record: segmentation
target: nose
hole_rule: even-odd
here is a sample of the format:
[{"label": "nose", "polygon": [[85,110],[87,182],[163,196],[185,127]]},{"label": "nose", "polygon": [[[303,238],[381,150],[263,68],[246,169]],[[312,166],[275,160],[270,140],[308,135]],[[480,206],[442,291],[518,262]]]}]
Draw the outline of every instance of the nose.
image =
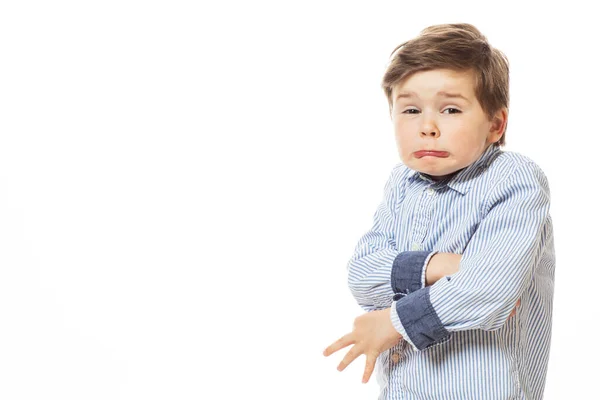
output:
[{"label": "nose", "polygon": [[437,126],[433,120],[429,117],[429,118],[424,115],[423,122],[422,122],[420,135],[423,137],[431,137],[436,138],[440,136],[440,132]]},{"label": "nose", "polygon": [[435,137],[439,137],[439,131],[437,130],[433,130],[428,132],[426,131],[422,131],[421,134],[423,136]]}]

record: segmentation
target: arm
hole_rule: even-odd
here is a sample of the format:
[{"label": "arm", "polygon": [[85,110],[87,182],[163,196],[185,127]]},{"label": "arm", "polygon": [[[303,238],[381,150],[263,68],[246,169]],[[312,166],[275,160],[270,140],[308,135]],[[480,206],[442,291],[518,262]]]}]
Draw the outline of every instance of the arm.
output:
[{"label": "arm", "polygon": [[395,166],[385,183],[383,197],[374,214],[372,227],[359,240],[355,247],[354,252],[347,266],[348,274],[348,285],[352,294],[360,306],[366,311],[370,311],[390,307],[394,293],[390,284],[390,276],[393,263],[397,256],[398,252],[394,230],[397,225],[395,207],[398,201],[399,166]]},{"label": "arm", "polygon": [[445,276],[451,275],[458,272],[462,255],[451,253],[436,253],[426,265],[424,287],[432,285]]},{"label": "arm", "polygon": [[396,258],[393,265],[391,275],[391,282],[392,288],[395,293],[393,300],[397,300],[412,292],[416,291],[433,284],[443,277],[457,272],[461,258],[461,254],[431,252],[427,251],[407,251],[399,254]]},{"label": "arm", "polygon": [[550,201],[547,181],[542,171],[534,163],[526,163],[519,166],[491,191],[485,209],[486,214],[469,243],[460,261],[459,271],[451,277],[441,279],[431,286],[419,290],[397,300],[392,305],[397,314],[397,319],[392,315],[394,325],[401,335],[406,337],[417,351],[447,341],[453,331],[476,329],[491,330],[499,329],[507,319],[517,301],[530,282],[545,245],[547,232],[546,226]]},{"label": "arm", "polygon": [[[449,253],[443,253],[415,251],[398,252],[394,230],[398,225],[395,209],[400,200],[398,194],[398,187],[401,180],[398,164],[392,171],[385,185],[383,199],[378,206],[374,214],[372,228],[359,239],[348,265],[348,285],[352,294],[362,308],[366,311],[371,311],[390,307],[394,298],[408,294],[425,286],[427,280],[431,285],[441,277],[456,272],[460,256]],[[425,267],[429,264],[427,275],[425,275]]]}]

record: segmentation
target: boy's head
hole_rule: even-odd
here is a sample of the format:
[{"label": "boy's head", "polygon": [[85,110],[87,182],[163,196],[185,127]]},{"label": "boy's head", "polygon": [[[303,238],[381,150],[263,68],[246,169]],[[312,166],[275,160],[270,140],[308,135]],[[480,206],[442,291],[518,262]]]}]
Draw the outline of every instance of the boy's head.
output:
[{"label": "boy's head", "polygon": [[[504,146],[509,98],[509,71],[507,59],[501,52],[491,47],[484,36],[471,24],[443,24],[429,27],[423,30],[419,36],[398,46],[392,53],[391,60],[383,79],[382,86],[387,97],[400,156],[403,162],[411,168],[435,177],[442,177],[468,166],[478,158],[489,145]],[[426,153],[429,149],[440,153]]]}]

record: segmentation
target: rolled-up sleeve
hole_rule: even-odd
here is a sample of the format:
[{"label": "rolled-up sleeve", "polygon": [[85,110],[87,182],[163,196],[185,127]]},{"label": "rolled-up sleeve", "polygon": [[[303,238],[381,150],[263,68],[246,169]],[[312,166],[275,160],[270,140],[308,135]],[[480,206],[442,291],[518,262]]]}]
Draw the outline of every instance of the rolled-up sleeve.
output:
[{"label": "rolled-up sleeve", "polygon": [[398,254],[392,266],[391,279],[392,290],[396,293],[393,299],[396,300],[410,293],[421,289],[425,287],[425,277],[426,267],[431,257],[438,252],[434,251],[406,251]]},{"label": "rolled-up sleeve", "polygon": [[530,283],[546,243],[546,226],[549,220],[550,193],[546,177],[538,166],[530,161],[518,166],[489,192],[482,210],[484,216],[463,253],[457,273],[439,280],[434,284],[403,296],[394,303],[398,318],[412,345],[416,350],[422,350],[450,339],[452,332],[472,329],[497,330],[504,324],[518,299]]}]

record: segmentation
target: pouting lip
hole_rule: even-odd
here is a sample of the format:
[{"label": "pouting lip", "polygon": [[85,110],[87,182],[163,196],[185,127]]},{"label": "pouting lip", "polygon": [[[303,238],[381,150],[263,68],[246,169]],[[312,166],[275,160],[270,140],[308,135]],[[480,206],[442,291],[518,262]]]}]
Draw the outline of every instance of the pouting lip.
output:
[{"label": "pouting lip", "polygon": [[430,150],[421,150],[414,152],[414,153],[417,158],[421,158],[425,156],[446,157],[448,157],[449,153],[444,151]]}]

